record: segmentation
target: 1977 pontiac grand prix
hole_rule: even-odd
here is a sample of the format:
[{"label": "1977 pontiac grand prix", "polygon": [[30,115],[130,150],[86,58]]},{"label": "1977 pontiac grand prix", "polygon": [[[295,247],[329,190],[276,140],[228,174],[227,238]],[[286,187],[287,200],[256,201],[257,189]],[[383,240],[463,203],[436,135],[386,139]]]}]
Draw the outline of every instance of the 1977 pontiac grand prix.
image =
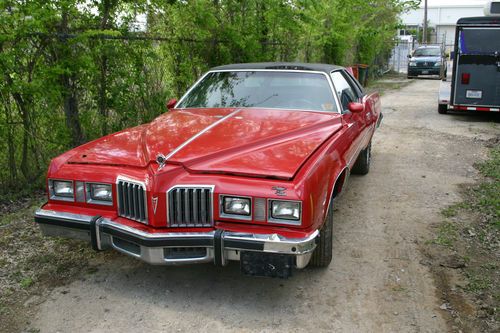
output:
[{"label": "1977 pontiac grand prix", "polygon": [[303,268],[309,263],[315,266],[327,266],[332,258],[332,219],[334,198],[343,191],[350,172],[367,174],[370,166],[371,139],[381,119],[379,94],[365,94],[362,88],[346,69],[334,65],[289,63],[254,63],[222,66],[211,69],[178,101],[169,102],[169,111],[149,123],[106,136],[71,150],[52,160],[48,173],[48,202],[36,212],[35,219],[45,235],[88,239],[95,250],[113,249],[152,264],[175,264],[211,262],[222,266],[233,260],[240,261],[242,273],[261,276],[289,277],[294,267]]}]

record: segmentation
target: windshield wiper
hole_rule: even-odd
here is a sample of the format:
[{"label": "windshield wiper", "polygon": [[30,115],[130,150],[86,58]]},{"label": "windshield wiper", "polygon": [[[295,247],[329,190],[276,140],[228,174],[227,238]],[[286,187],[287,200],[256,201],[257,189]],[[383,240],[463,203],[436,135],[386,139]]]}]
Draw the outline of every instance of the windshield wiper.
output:
[{"label": "windshield wiper", "polygon": [[256,103],[254,103],[253,107],[254,105],[254,107],[264,103],[268,101],[274,97],[276,97],[279,95],[276,93],[274,94],[273,94],[266,98],[260,102]]}]

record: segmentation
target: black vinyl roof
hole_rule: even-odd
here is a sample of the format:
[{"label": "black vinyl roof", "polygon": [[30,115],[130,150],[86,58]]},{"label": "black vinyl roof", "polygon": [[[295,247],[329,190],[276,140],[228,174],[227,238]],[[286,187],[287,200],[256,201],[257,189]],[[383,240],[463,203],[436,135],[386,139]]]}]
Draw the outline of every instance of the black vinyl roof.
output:
[{"label": "black vinyl roof", "polygon": [[264,69],[284,69],[293,70],[316,71],[329,73],[335,70],[341,69],[344,67],[329,64],[309,63],[280,62],[264,62],[262,63],[250,63],[230,64],[211,68],[211,70],[229,70]]},{"label": "black vinyl roof", "polygon": [[457,21],[457,25],[487,25],[489,24],[500,25],[500,16],[483,16],[481,17],[469,17],[461,18]]}]

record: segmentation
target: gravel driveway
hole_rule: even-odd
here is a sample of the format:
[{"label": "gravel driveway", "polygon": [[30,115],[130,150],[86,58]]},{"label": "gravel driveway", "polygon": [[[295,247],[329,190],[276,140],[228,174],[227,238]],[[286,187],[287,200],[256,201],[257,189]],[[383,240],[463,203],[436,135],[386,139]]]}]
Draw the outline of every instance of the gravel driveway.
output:
[{"label": "gravel driveway", "polygon": [[222,269],[209,265],[174,267],[150,266],[120,255],[115,256],[105,265],[101,265],[96,273],[86,275],[67,286],[54,289],[32,319],[30,326],[43,332],[269,332],[316,332],[325,331],[348,332],[443,332],[448,330],[440,299],[431,275],[418,248],[430,237],[430,225],[441,221],[440,210],[446,205],[459,200],[457,184],[471,182],[478,176],[472,165],[476,160],[486,158],[481,140],[486,140],[499,133],[499,126],[488,116],[437,115],[438,80],[418,80],[398,91],[388,92],[382,99],[385,118],[374,139],[372,169],[367,176],[350,176],[348,189],[338,201],[335,210],[334,260],[328,269],[304,269],[287,280],[247,277],[240,275],[237,262]]}]

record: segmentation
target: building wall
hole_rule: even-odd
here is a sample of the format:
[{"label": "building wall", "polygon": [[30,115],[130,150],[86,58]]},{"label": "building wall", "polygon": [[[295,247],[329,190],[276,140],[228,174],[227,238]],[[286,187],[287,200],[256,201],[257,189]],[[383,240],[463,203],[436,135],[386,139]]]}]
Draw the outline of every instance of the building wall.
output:
[{"label": "building wall", "polygon": [[[429,27],[434,28],[435,32],[431,38],[430,43],[440,43],[444,42],[448,49],[451,49],[454,43],[455,36],[455,27],[457,20],[463,17],[484,16],[484,7],[486,0],[483,2],[478,1],[477,4],[471,5],[453,5],[431,6],[428,7],[428,15]],[[418,9],[402,14],[401,18],[403,25],[413,27],[418,26],[422,27],[424,18],[424,8],[418,8]]]},{"label": "building wall", "polygon": [[[445,6],[428,6],[428,18],[430,26],[445,25],[455,25],[459,18],[463,17],[480,16],[484,16],[484,4],[477,5],[467,5]],[[401,15],[403,25],[417,25],[422,26],[424,17],[424,8],[420,8]]]},{"label": "building wall", "polygon": [[454,44],[455,38],[455,25],[440,25],[436,27],[437,43],[441,44],[443,41],[445,45],[450,46]]}]

